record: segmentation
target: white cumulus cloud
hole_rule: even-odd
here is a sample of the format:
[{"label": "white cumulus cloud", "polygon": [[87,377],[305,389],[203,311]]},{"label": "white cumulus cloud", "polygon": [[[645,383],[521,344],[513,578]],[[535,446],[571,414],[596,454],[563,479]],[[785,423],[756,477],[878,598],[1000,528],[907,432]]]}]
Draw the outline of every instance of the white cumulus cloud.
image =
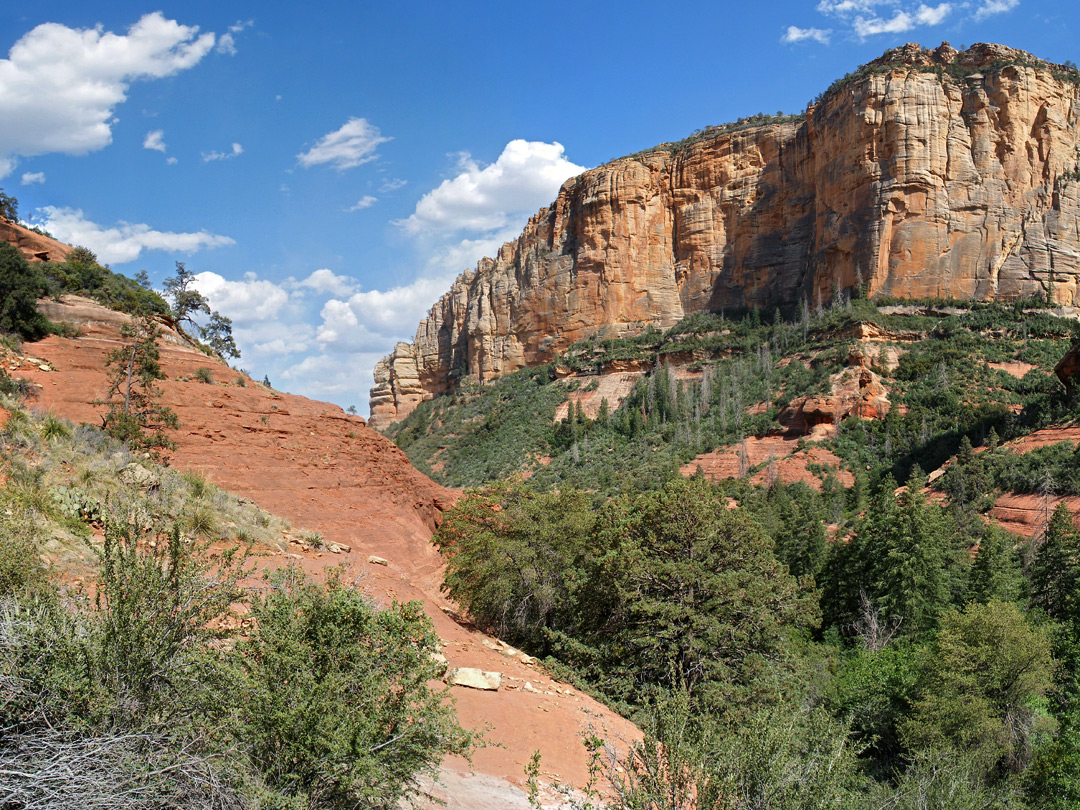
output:
[{"label": "white cumulus cloud", "polygon": [[224,152],[214,151],[201,153],[202,159],[205,162],[217,161],[231,159],[236,157],[243,153],[243,148],[241,144],[235,142],[231,144],[231,152]]},{"label": "white cumulus cloud", "polygon": [[349,295],[356,290],[356,281],[350,277],[336,274],[329,269],[324,268],[315,270],[306,278],[300,281],[291,281],[289,286],[296,289],[308,289],[318,293],[330,294],[340,297]]},{"label": "white cumulus cloud", "polygon": [[981,20],[985,18],[1010,11],[1019,5],[1019,0],[983,0],[976,10],[974,16],[976,20]]},{"label": "white cumulus cloud", "polygon": [[916,23],[922,25],[937,25],[943,22],[953,9],[953,4],[946,2],[933,6],[920,5],[915,15]]},{"label": "white cumulus cloud", "polygon": [[[883,34],[902,34],[917,28],[939,25],[956,12],[971,8],[968,3],[943,2],[935,5],[917,4],[903,0],[820,0],[816,7],[818,12],[839,22],[858,38],[863,39]],[[806,29],[790,26],[783,39],[786,43],[812,37],[802,32],[818,30],[810,28]],[[984,4],[995,3],[1015,3],[1019,0],[983,0]]]},{"label": "white cumulus cloud", "polygon": [[20,184],[26,186],[36,184],[44,184],[47,178],[43,172],[27,172],[22,175]]},{"label": "white cumulus cloud", "polygon": [[447,231],[466,230],[487,231],[503,227],[516,215],[531,213],[554,199],[562,183],[586,169],[567,160],[560,143],[529,142],[521,139],[510,141],[494,164],[482,166],[465,153],[459,161],[460,172],[423,196],[412,215],[399,223],[407,231],[415,234],[430,231]]},{"label": "white cumulus cloud", "polygon": [[[409,284],[388,289],[356,292],[346,300],[332,299],[326,302],[321,311],[322,323],[317,330],[317,339],[325,345],[351,349],[386,347],[395,340],[413,336],[420,320],[440,296],[448,290],[453,280],[453,275],[419,279]],[[375,335],[380,342],[372,346],[371,337]]]},{"label": "white cumulus cloud", "polygon": [[258,321],[263,322],[276,319],[289,298],[287,291],[270,280],[260,279],[253,272],[246,273],[241,281],[229,280],[214,272],[205,271],[195,274],[195,286],[199,292],[206,296],[212,308],[221,312],[241,324]]},{"label": "white cumulus cloud", "polygon": [[17,157],[57,153],[80,155],[99,150],[111,143],[115,108],[124,101],[131,81],[162,78],[193,67],[215,46],[214,33],[199,34],[197,26],[185,26],[156,12],[144,15],[121,36],[101,28],[77,29],[54,23],[40,24],[18,40],[11,48],[7,59],[0,60],[0,178],[13,169]]},{"label": "white cumulus cloud", "polygon": [[795,43],[806,40],[812,40],[822,44],[828,44],[831,33],[831,29],[821,29],[813,27],[807,28],[802,28],[792,25],[787,28],[781,39],[784,43]]},{"label": "white cumulus cloud", "polygon": [[162,129],[149,131],[145,137],[142,145],[144,149],[165,152],[167,147],[164,141],[164,134]]},{"label": "white cumulus cloud", "polygon": [[204,249],[233,245],[234,239],[204,231],[181,233],[155,230],[148,225],[121,222],[112,227],[105,227],[86,219],[82,210],[48,206],[41,209],[44,219],[44,227],[61,241],[90,248],[103,263],[120,264],[138,259],[143,250],[158,250],[189,253]]},{"label": "white cumulus cloud", "polygon": [[352,117],[337,130],[321,137],[308,151],[297,155],[299,163],[306,168],[319,165],[329,165],[340,171],[372,161],[377,157],[376,151],[379,145],[392,139],[382,135],[379,129],[363,118]]}]

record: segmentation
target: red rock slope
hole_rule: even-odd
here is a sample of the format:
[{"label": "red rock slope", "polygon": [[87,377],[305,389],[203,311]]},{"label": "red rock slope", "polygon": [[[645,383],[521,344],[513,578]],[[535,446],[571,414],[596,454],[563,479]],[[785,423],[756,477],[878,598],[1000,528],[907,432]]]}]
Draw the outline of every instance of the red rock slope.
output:
[{"label": "red rock slope", "polygon": [[[175,468],[197,470],[220,487],[256,501],[260,506],[289,520],[294,529],[317,531],[327,540],[351,548],[341,555],[306,552],[294,547],[305,568],[315,571],[344,561],[378,601],[421,599],[444,644],[443,651],[451,666],[502,672],[503,684],[497,692],[453,687],[461,722],[474,728],[490,724],[489,740],[502,746],[483,749],[474,756],[474,776],[464,762],[447,762],[444,795],[451,808],[526,807],[524,794],[510,783],[521,785],[524,766],[536,749],[543,753],[543,770],[580,785],[586,777],[586,762],[579,735],[591,724],[624,736],[633,735],[633,727],[577,691],[557,683],[486,636],[451,619],[452,605],[440,595],[441,561],[429,540],[440,514],[455,496],[415,470],[396,446],[336,406],[269,390],[188,346],[173,332],[167,332],[162,347],[163,401],[177,412],[182,427],[173,435],[179,446],[170,461]],[[76,323],[84,332],[78,339],[51,338],[24,347],[26,353],[47,363],[27,363],[15,373],[40,386],[36,404],[78,422],[99,423],[103,408],[92,403],[105,394],[104,357],[118,342],[118,328],[124,317],[83,298],[67,297],[62,304],[42,302],[49,318]],[[193,380],[197,368],[211,369],[213,385]],[[386,566],[368,562],[372,554],[389,562]]]},{"label": "red rock slope", "polygon": [[14,244],[30,261],[63,261],[73,248],[56,240],[33,231],[11,222],[0,217],[0,241],[4,241]]}]

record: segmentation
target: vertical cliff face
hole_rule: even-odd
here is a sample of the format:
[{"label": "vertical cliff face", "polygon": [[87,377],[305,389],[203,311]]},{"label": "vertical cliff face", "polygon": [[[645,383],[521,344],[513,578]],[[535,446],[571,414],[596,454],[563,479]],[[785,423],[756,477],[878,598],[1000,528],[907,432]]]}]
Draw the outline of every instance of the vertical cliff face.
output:
[{"label": "vertical cliff face", "polygon": [[768,307],[828,299],[834,290],[864,285],[872,296],[998,299],[1039,294],[1071,306],[1080,303],[1080,95],[1075,72],[1002,46],[978,45],[960,54],[945,44],[933,52],[911,45],[887,53],[828,94],[803,120],[716,131],[689,144],[665,146],[594,169],[566,182],[554,203],[533,217],[518,238],[459,278],[419,325],[413,344],[401,344],[377,366],[371,420],[378,427],[402,418],[424,399],[449,390],[465,375],[483,381],[550,358],[569,344],[593,334],[621,335],[651,323],[666,327],[692,312],[745,306]]}]

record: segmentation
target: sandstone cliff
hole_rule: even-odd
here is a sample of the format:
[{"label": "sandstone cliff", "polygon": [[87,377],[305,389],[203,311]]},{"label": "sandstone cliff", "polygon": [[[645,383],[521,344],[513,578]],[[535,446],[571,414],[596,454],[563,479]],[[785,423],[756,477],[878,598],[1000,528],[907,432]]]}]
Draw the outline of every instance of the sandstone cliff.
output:
[{"label": "sandstone cliff", "polygon": [[420,324],[413,344],[401,344],[377,366],[371,397],[372,425],[384,426],[405,416],[422,400],[449,390],[465,374],[481,381],[552,358],[562,348],[594,333],[617,335],[653,322],[665,327],[694,311],[810,304],[861,284],[873,297],[991,299],[1042,295],[1063,304],[1080,304],[1080,73],[1002,46],[976,45],[961,54],[945,44],[932,52],[911,44],[887,53],[829,91],[803,118],[742,128],[718,128],[689,143],[666,145],[598,167],[566,182],[554,203],[534,216],[517,239],[458,278]]}]

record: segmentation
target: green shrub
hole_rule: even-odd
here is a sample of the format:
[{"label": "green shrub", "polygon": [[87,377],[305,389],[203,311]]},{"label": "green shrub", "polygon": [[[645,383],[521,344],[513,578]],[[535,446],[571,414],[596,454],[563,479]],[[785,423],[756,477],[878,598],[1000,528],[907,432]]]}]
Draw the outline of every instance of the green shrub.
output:
[{"label": "green shrub", "polygon": [[32,512],[24,508],[6,495],[0,498],[0,598],[28,592],[34,593],[48,585],[47,571],[41,560],[39,544],[41,536],[39,521]]},{"label": "green shrub", "polygon": [[199,367],[195,370],[194,379],[199,382],[206,384],[213,384],[213,377],[210,369],[206,367]]},{"label": "green shrub", "polygon": [[235,726],[231,729],[266,785],[265,807],[310,808],[388,807],[418,791],[417,776],[434,773],[445,754],[468,754],[473,738],[458,725],[444,693],[432,690],[428,683],[442,674],[442,666],[433,660],[437,639],[418,602],[378,611],[334,574],[325,588],[315,585],[294,567],[272,574],[267,592],[254,597],[251,606],[256,629],[238,647],[235,659],[238,683]]}]

